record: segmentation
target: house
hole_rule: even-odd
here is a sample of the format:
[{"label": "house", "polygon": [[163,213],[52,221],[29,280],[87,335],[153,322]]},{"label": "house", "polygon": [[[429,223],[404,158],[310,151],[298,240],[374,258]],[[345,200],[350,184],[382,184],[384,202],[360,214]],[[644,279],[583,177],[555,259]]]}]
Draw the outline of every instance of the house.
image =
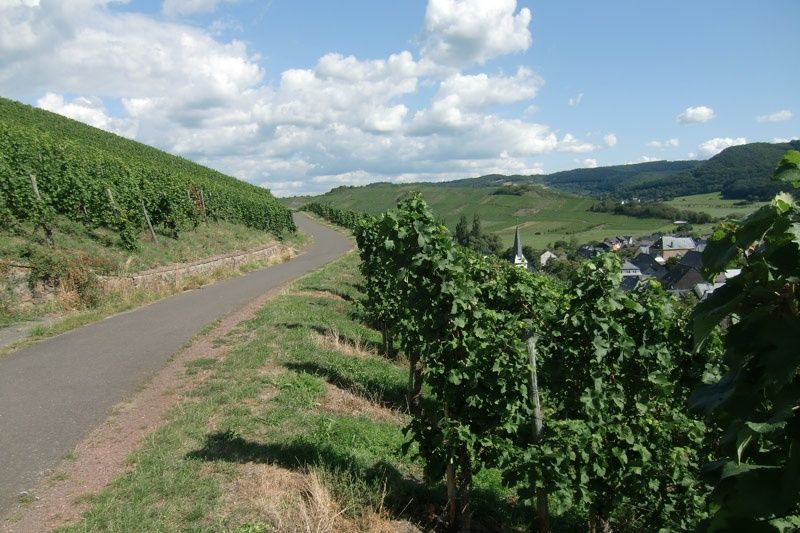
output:
[{"label": "house", "polygon": [[639,268],[643,277],[652,277],[660,281],[667,272],[667,271],[653,256],[646,254],[639,254],[633,258],[630,262]]},{"label": "house", "polygon": [[678,264],[661,279],[662,286],[668,291],[680,296],[692,291],[697,284],[706,283],[706,281],[699,270],[685,265]]},{"label": "house", "polygon": [[624,276],[620,284],[620,288],[625,291],[631,291],[635,289],[643,279],[641,277],[631,276]]},{"label": "house", "polygon": [[636,265],[629,261],[625,261],[625,262],[622,266],[621,272],[623,277],[632,277],[630,276],[642,277],[642,272],[640,268]]},{"label": "house", "polygon": [[540,261],[540,265],[541,267],[545,267],[550,260],[553,259],[557,259],[557,255],[549,251],[545,251],[545,252],[541,254],[539,259]]},{"label": "house", "polygon": [[705,249],[707,245],[707,239],[703,238],[699,239],[697,239],[696,242],[695,250],[699,252],[703,252]]},{"label": "house", "polygon": [[514,249],[515,254],[514,259],[514,264],[522,268],[529,269],[529,262],[523,253],[520,234],[518,225],[515,230]]},{"label": "house", "polygon": [[577,254],[582,257],[587,258],[592,258],[606,250],[604,250],[594,246],[590,245],[583,245],[578,249]]},{"label": "house", "polygon": [[661,257],[665,260],[674,257],[681,257],[687,252],[695,249],[696,244],[691,237],[661,236],[650,248],[650,253]]},{"label": "house", "polygon": [[709,283],[705,282],[696,284],[693,289],[695,294],[700,301],[704,300],[717,289],[723,286],[725,283]]},{"label": "house", "polygon": [[614,237],[605,239],[596,246],[601,252],[618,251],[623,245]]},{"label": "house", "polygon": [[697,269],[698,271],[702,271],[703,265],[702,252],[694,250],[690,250],[683,255],[679,260],[679,264],[682,265]]}]

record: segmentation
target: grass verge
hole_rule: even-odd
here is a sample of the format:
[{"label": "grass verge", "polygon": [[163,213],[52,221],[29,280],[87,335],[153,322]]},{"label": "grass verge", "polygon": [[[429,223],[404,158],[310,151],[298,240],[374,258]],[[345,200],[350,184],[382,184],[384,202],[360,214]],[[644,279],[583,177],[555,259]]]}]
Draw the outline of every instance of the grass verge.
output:
[{"label": "grass verge", "polygon": [[[170,412],[164,425],[148,437],[144,445],[129,457],[130,471],[95,496],[82,521],[63,531],[128,530],[167,531],[412,531],[433,526],[444,499],[444,487],[422,483],[420,461],[401,451],[407,419],[403,412],[406,371],[401,363],[378,356],[379,334],[363,325],[355,316],[359,291],[356,254],[351,254],[302,279],[259,311],[256,317],[239,327],[246,332],[243,342],[233,345],[225,360],[198,360],[187,367],[187,373],[206,373],[204,381]],[[498,472],[484,471],[476,478],[475,511],[477,522],[492,530],[521,523],[511,495],[500,486]]]},{"label": "grass verge", "polygon": [[[0,349],[0,357],[40,340],[54,336],[125,311],[131,310],[183,291],[198,288],[214,282],[245,274],[258,269],[289,260],[292,256],[285,254],[233,268],[219,268],[210,273],[183,278],[177,283],[161,285],[157,288],[146,288],[105,292],[90,308],[79,308],[66,312],[70,305],[60,305],[57,301],[39,310],[42,314],[48,309],[64,317],[52,323],[37,325],[31,328],[25,338]],[[307,243],[306,237],[297,237],[297,243]],[[30,319],[42,317],[29,310]],[[67,296],[68,303],[75,300]]]}]

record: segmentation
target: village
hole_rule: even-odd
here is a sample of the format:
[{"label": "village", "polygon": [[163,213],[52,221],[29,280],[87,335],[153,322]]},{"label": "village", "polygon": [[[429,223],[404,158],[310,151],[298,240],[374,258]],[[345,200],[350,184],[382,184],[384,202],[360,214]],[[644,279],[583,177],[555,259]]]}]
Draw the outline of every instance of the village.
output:
[{"label": "village", "polygon": [[693,296],[702,301],[727,281],[741,272],[738,268],[729,269],[712,279],[707,279],[703,273],[702,254],[707,244],[707,236],[699,237],[671,235],[648,235],[637,238],[629,235],[610,237],[598,243],[582,245],[573,252],[560,246],[558,251],[546,250],[540,253],[533,252],[531,259],[526,256],[519,231],[516,227],[514,245],[514,264],[535,271],[552,271],[547,267],[553,263],[573,259],[589,259],[603,253],[619,253],[623,260],[621,289],[630,291],[646,280],[653,279],[660,283],[666,291],[680,298]]}]

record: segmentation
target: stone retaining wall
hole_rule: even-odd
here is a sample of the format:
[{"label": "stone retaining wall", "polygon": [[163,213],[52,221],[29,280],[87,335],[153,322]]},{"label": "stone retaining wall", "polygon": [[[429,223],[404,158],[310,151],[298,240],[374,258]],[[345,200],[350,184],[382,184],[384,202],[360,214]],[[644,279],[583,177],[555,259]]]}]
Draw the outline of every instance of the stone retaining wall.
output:
[{"label": "stone retaining wall", "polygon": [[[276,244],[266,247],[232,255],[218,256],[190,263],[176,264],[127,275],[113,276],[96,276],[106,291],[124,291],[136,289],[155,289],[167,286],[175,286],[190,278],[210,275],[219,270],[235,269],[246,265],[278,258],[288,259],[296,253],[295,249],[283,244]],[[18,306],[25,307],[42,303],[55,298],[59,288],[55,286],[38,283],[32,288],[29,283],[30,266],[12,264],[4,267],[0,277],[0,295],[6,293]]]}]

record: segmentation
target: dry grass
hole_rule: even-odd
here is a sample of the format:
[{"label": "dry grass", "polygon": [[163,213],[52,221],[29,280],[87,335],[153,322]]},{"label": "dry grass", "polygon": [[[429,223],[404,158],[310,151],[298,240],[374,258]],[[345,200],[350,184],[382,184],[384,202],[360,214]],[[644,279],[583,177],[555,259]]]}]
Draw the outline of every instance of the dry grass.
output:
[{"label": "dry grass", "polygon": [[316,343],[322,348],[339,352],[346,355],[358,357],[373,357],[377,356],[376,350],[371,346],[367,340],[360,338],[351,339],[341,335],[336,328],[327,328],[324,333],[313,332],[312,335]]},{"label": "dry grass", "polygon": [[277,531],[292,533],[322,533],[353,530],[349,521],[344,518],[344,510],[335,501],[317,473],[313,472],[296,472],[273,465],[249,463],[241,465],[234,482],[225,493],[231,505],[238,507],[251,522],[268,524]]},{"label": "dry grass", "polygon": [[319,405],[320,409],[324,411],[336,414],[350,416],[364,416],[376,421],[385,422],[406,423],[406,415],[398,411],[384,407],[372,402],[365,398],[339,388],[329,383],[326,383],[326,391],[320,400]]},{"label": "dry grass", "polygon": [[412,532],[419,530],[408,522],[389,520],[381,505],[378,510],[356,518],[346,517],[347,507],[336,501],[326,483],[323,476],[312,470],[297,472],[274,465],[266,464],[247,463],[240,466],[234,481],[225,488],[226,508],[236,507],[243,518],[254,524],[268,524],[273,530],[290,533],[327,533],[349,531],[380,533]]},{"label": "dry grass", "polygon": [[326,298],[338,301],[344,302],[345,300],[342,296],[328,291],[316,290],[310,290],[306,291],[292,291],[292,296],[306,296],[322,298]]}]

